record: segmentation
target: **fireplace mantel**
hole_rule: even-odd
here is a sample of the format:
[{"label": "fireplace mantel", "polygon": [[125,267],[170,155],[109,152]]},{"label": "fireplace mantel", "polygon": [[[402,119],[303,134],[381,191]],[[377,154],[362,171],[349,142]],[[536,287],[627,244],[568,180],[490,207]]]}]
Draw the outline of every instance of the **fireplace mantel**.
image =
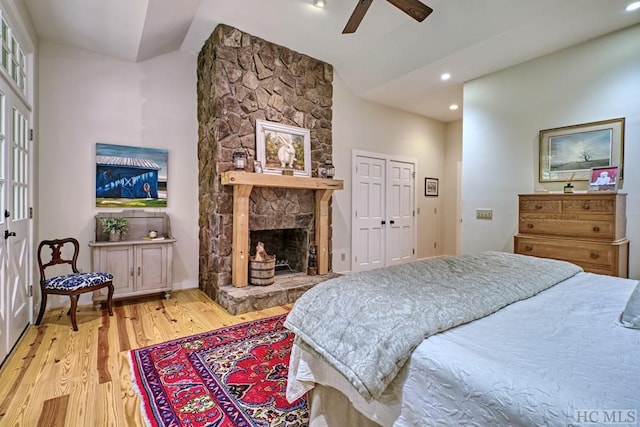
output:
[{"label": "fireplace mantel", "polygon": [[315,212],[316,243],[318,259],[318,274],[324,274],[328,273],[329,259],[328,245],[329,241],[329,201],[334,190],[343,190],[343,180],[262,174],[237,171],[229,171],[221,173],[221,184],[226,185],[233,185],[233,240],[232,263],[232,284],[237,287],[243,287],[248,285],[249,238],[249,198],[253,187],[271,187],[315,190],[316,207]]}]

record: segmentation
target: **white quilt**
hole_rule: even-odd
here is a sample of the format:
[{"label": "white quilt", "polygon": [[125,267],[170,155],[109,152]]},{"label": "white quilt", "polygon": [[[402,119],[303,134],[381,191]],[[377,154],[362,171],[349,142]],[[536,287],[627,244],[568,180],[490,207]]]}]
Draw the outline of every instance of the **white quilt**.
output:
[{"label": "white quilt", "polygon": [[579,274],[531,298],[513,304],[489,316],[430,337],[417,347],[400,373],[379,399],[368,402],[338,373],[319,358],[296,345],[292,354],[288,390],[299,392],[311,388],[315,382],[335,387],[349,397],[359,411],[384,426],[529,426],[536,425],[559,426],[603,425],[617,415],[628,422],[615,425],[638,425],[640,410],[640,330],[624,328],[618,324],[618,318],[634,288],[636,281],[584,273]]}]

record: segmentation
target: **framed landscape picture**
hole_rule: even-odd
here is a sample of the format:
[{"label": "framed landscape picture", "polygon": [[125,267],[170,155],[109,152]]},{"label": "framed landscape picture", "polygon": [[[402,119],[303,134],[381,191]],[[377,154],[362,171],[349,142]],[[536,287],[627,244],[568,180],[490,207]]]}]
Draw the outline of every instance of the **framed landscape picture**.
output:
[{"label": "framed landscape picture", "polygon": [[624,118],[608,120],[545,130],[540,131],[539,182],[589,181],[591,168],[597,167],[618,166],[621,179],[622,175],[624,148]]}]

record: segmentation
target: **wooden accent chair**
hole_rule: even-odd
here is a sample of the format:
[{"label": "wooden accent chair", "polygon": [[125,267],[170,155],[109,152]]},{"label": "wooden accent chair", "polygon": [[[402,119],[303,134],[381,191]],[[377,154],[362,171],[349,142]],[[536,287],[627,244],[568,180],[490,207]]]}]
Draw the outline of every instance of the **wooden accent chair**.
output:
[{"label": "wooden accent chair", "polygon": [[[79,242],[74,238],[63,238],[65,239],[44,240],[38,245],[37,256],[40,274],[41,304],[36,324],[40,324],[46,308],[47,297],[49,294],[68,295],[71,301],[71,307],[67,314],[71,314],[71,321],[74,331],[78,331],[76,319],[76,312],[79,295],[85,293],[108,287],[107,304],[109,315],[113,317],[112,304],[112,299],[114,291],[111,274],[98,272],[80,273],[77,267],[77,260],[79,253]],[[48,278],[45,273],[46,268],[61,264],[70,264],[72,273]],[[73,245],[72,258],[63,258],[63,249],[66,245]],[[43,252],[47,252],[45,248],[51,249],[51,255],[44,258],[47,262],[43,262]]]}]

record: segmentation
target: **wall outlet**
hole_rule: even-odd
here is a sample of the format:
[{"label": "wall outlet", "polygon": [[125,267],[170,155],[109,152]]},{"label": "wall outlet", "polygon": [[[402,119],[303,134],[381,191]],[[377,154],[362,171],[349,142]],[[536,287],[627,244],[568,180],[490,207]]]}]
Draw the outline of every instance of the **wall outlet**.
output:
[{"label": "wall outlet", "polygon": [[492,220],[492,209],[476,209],[476,219]]}]

